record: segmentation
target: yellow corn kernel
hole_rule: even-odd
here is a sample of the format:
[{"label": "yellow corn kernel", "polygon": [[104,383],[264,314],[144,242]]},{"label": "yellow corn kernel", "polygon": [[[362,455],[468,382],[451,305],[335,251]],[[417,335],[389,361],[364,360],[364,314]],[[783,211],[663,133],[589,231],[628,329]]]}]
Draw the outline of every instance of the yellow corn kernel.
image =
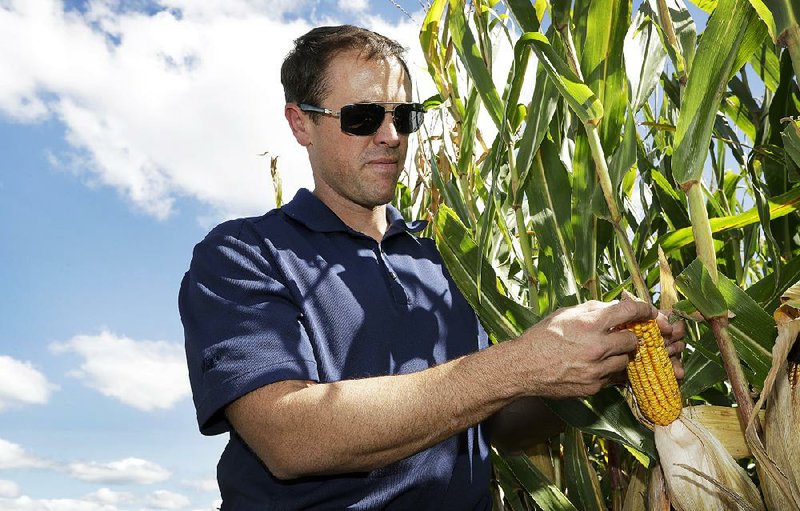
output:
[{"label": "yellow corn kernel", "polygon": [[634,359],[628,363],[627,372],[631,386],[639,408],[644,416],[656,425],[666,426],[672,422],[680,415],[682,400],[672,365],[666,350],[660,330],[655,320],[631,323],[623,325],[637,336],[639,342],[636,350]]}]

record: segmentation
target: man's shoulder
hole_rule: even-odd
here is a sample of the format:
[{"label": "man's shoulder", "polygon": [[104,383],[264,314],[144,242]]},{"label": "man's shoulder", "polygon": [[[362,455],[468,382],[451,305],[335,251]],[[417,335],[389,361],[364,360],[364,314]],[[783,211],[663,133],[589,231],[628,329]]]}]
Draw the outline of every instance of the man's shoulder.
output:
[{"label": "man's shoulder", "polygon": [[270,235],[274,235],[291,228],[291,223],[283,213],[280,208],[276,208],[260,216],[244,217],[226,220],[222,222],[210,230],[203,240],[205,242],[222,238],[233,238],[246,243],[256,242],[270,237]]}]

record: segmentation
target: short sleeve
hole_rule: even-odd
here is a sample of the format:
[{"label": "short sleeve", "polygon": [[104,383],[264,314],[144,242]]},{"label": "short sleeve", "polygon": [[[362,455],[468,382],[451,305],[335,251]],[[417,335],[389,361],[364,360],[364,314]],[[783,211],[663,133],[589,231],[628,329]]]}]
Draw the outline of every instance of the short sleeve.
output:
[{"label": "short sleeve", "polygon": [[179,308],[184,330],[188,369],[200,431],[208,436],[231,430],[223,412],[225,406],[245,394],[265,385],[283,380],[318,380],[317,368],[311,345],[302,321],[303,315],[275,262],[270,256],[263,240],[243,240],[248,227],[239,220],[219,226],[195,247],[191,264],[182,281],[179,296]]}]

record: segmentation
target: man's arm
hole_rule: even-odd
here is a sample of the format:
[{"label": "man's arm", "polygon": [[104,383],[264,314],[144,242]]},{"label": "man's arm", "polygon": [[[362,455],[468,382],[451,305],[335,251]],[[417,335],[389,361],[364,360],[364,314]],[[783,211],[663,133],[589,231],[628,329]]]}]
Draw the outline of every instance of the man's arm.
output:
[{"label": "man's arm", "polygon": [[[524,452],[536,445],[564,431],[565,425],[562,419],[555,414],[540,397],[523,397],[502,408],[488,419],[489,428],[492,444],[502,452],[509,453]],[[660,329],[677,378],[682,379],[685,373],[681,361],[681,354],[686,345],[682,340],[686,334],[685,322],[681,321],[673,324],[669,323],[667,317],[668,311],[661,311],[656,319]],[[628,378],[623,372],[611,378],[614,383],[624,383]]]},{"label": "man's arm", "polygon": [[243,396],[227,407],[226,414],[233,427],[276,477],[286,479],[313,475],[366,471],[387,465],[431,446],[483,420],[520,397],[537,396],[556,398],[591,395],[599,391],[613,375],[626,367],[629,353],[635,349],[636,339],[630,331],[609,331],[618,324],[655,317],[657,311],[651,306],[640,302],[627,301],[614,304],[591,302],[555,312],[517,338],[464,357],[415,373],[318,384],[304,381],[286,381],[270,384]]}]

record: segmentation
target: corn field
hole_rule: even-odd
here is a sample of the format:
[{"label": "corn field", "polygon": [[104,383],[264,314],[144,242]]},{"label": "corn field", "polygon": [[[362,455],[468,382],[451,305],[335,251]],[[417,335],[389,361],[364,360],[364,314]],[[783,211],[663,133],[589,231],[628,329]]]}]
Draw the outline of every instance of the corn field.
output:
[{"label": "corn field", "polygon": [[[678,421],[658,427],[642,417],[628,389],[612,386],[589,398],[547,402],[567,424],[566,432],[524,454],[493,454],[495,509],[600,510],[800,509],[800,391],[797,387],[799,292],[791,286],[800,280],[800,92],[796,78],[800,65],[800,6],[796,0],[697,0],[694,5],[709,15],[700,28],[682,0],[503,0],[433,0],[420,29],[420,41],[438,94],[425,101],[431,123],[420,135],[415,170],[398,187],[395,203],[408,218],[430,217],[430,230],[452,275],[495,343],[513,338],[555,309],[593,299],[613,300],[628,291],[686,321],[689,332],[683,361],[687,376],[679,383],[683,409]],[[499,55],[513,55],[507,66],[500,66]]]}]

